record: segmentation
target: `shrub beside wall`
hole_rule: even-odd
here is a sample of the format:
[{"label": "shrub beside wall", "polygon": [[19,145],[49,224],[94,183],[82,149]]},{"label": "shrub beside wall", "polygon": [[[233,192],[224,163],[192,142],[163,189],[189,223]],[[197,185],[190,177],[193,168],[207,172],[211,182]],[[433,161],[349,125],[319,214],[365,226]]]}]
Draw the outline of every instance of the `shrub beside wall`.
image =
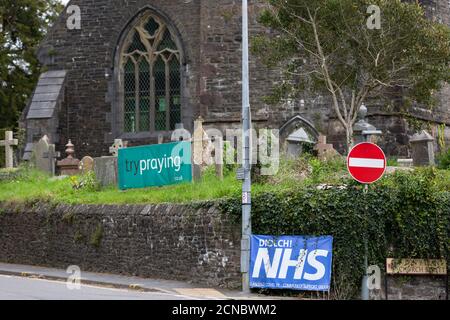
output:
[{"label": "shrub beside wall", "polygon": [[[236,288],[240,287],[240,236],[241,202],[237,197],[216,202],[201,203],[194,205],[119,205],[115,206],[87,205],[55,205],[46,203],[0,204],[0,262],[43,265],[63,268],[75,264],[85,270],[128,274],[148,277],[187,280],[214,286]],[[341,185],[322,189],[309,185],[287,192],[274,192],[255,195],[252,210],[253,230],[254,234],[279,235],[332,235],[334,239],[332,299],[357,298],[364,269],[364,239],[367,230],[370,265],[377,264],[384,271],[385,258],[448,258],[450,233],[450,184],[448,172],[422,168],[413,172],[399,172],[388,176],[370,188],[366,195],[361,186],[349,180],[343,181]],[[425,279],[419,286],[422,291],[429,279]]]},{"label": "shrub beside wall", "polygon": [[[347,186],[331,187],[327,190],[318,190],[315,186],[284,193],[270,193],[258,195],[253,199],[252,220],[253,234],[280,235],[334,235],[334,250],[332,296],[341,299],[358,297],[362,274],[364,270],[364,238],[367,232],[369,255],[369,265],[377,264],[384,271],[386,257],[403,258],[448,258],[450,227],[450,194],[443,185],[439,171],[432,169],[423,169],[413,173],[399,172],[384,179],[379,183],[370,187],[368,193],[364,195],[362,187],[350,181]],[[228,200],[222,202],[220,206],[223,213],[233,215],[238,222],[241,213],[240,201]]]}]

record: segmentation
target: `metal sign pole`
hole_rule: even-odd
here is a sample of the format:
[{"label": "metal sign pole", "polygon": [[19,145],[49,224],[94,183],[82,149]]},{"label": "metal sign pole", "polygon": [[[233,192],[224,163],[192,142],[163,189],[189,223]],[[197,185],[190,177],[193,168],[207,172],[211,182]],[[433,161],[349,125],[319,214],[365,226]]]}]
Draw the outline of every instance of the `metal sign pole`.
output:
[{"label": "metal sign pole", "polygon": [[248,34],[248,0],[243,0],[242,5],[242,91],[242,107],[243,153],[243,159],[244,179],[242,189],[242,230],[241,253],[241,262],[242,282],[243,292],[250,293],[249,277],[250,261],[250,251],[251,223],[251,165],[250,160],[251,150],[250,131],[251,127],[250,112],[249,83],[249,57]]},{"label": "metal sign pole", "polygon": [[[368,211],[367,200],[366,198],[369,188],[368,184],[365,184],[364,189],[364,193],[365,211],[363,215],[364,220],[364,248],[365,252],[364,257],[364,275],[362,280],[361,295],[362,300],[369,300],[368,276],[367,272],[368,268],[368,232],[367,217]],[[370,134],[375,133],[373,132],[363,131],[364,139],[365,142],[369,142]]]},{"label": "metal sign pole", "polygon": [[369,300],[368,278],[367,269],[368,271],[368,228],[367,219],[368,209],[366,196],[367,196],[369,186],[365,183],[364,191],[365,207],[365,211],[363,215],[364,221],[364,248],[365,252],[364,257],[364,275],[362,280],[362,284],[361,293],[362,300]]}]

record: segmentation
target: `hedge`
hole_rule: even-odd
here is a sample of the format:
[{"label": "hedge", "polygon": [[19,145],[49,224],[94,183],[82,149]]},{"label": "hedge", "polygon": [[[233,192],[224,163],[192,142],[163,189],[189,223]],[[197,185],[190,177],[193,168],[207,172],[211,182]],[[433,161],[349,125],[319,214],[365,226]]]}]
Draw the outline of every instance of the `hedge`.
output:
[{"label": "hedge", "polygon": [[[386,257],[401,258],[444,258],[448,261],[450,226],[450,192],[442,180],[443,176],[435,169],[429,168],[408,172],[397,172],[371,186],[365,195],[361,186],[351,181],[345,184],[324,189],[309,186],[293,191],[278,193],[267,193],[256,195],[253,200],[252,215],[253,234],[275,235],[308,235],[312,236],[329,235],[334,236],[333,260],[332,297],[338,299],[357,298],[364,269],[364,237],[367,229],[369,256],[369,265],[377,264],[384,271]],[[233,215],[239,223],[241,214],[241,203],[235,199],[226,199],[219,205],[223,213]]]}]

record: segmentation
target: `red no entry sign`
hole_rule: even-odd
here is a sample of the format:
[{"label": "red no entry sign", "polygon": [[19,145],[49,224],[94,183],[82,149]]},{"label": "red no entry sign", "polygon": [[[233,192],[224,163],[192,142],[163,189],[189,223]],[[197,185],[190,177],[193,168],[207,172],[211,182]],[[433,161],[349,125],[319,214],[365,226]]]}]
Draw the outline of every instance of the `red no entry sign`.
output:
[{"label": "red no entry sign", "polygon": [[356,181],[365,184],[370,184],[375,182],[383,176],[386,170],[386,158],[382,149],[378,146],[372,143],[360,143],[353,148],[350,152],[347,159],[347,164],[349,172]]}]

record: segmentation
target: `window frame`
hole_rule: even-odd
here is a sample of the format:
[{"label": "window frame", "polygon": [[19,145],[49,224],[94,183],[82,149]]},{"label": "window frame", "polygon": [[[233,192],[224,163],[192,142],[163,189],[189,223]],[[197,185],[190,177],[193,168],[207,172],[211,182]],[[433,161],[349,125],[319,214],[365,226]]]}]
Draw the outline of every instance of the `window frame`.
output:
[{"label": "window frame", "polygon": [[[179,33],[162,17],[152,12],[146,12],[135,19],[135,22],[124,33],[124,39],[121,44],[118,56],[118,78],[117,87],[118,93],[119,114],[116,119],[120,129],[120,137],[126,139],[156,137],[161,135],[168,136],[176,128],[171,128],[171,111],[173,94],[170,86],[171,74],[169,66],[171,60],[177,59],[179,68],[179,87],[177,87],[179,103],[179,122],[174,123],[174,127],[179,123],[184,124],[185,101],[184,97],[185,85],[185,64],[183,60],[184,55]],[[139,116],[141,112],[140,110],[139,97],[135,101],[135,117],[134,122],[137,127],[135,131],[127,132],[125,126],[125,85],[124,81],[125,73],[124,67],[127,60],[132,58],[126,52],[133,40],[135,32],[139,32],[141,43],[142,41],[142,30],[152,17],[159,24],[159,28],[155,34],[155,42],[150,50],[146,43],[144,43],[147,50],[140,55],[138,60],[145,58],[149,64],[150,80],[149,96],[150,100],[149,113],[149,130],[141,131]],[[154,65],[159,57],[162,57],[165,63],[165,92],[166,113],[165,120],[165,130],[158,130],[156,127],[156,95]],[[158,51],[158,46],[163,38],[166,31],[170,33],[171,39],[176,46],[176,50],[165,48]],[[139,63],[135,62],[135,91],[137,97],[139,94]],[[171,52],[167,62],[164,53]]]}]

